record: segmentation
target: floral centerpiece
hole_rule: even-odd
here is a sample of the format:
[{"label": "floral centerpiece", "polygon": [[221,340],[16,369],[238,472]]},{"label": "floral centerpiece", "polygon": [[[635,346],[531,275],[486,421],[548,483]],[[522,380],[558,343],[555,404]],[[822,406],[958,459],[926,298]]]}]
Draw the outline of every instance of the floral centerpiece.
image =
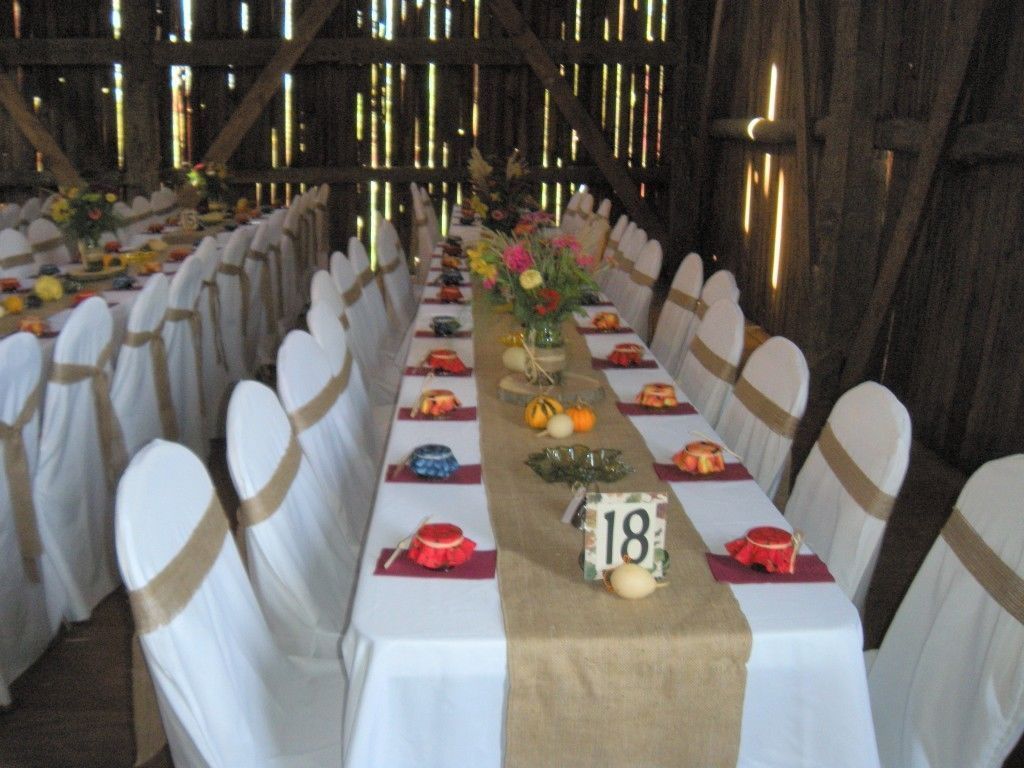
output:
[{"label": "floral centerpiece", "polygon": [[115,193],[92,188],[80,190],[74,186],[66,190],[61,190],[60,196],[52,203],[49,216],[60,228],[74,237],[80,244],[80,250],[98,249],[102,235],[107,232],[113,232],[124,224],[121,219],[114,211],[113,206],[119,199]]},{"label": "floral centerpiece", "polygon": [[200,162],[191,167],[187,172],[188,183],[199,192],[202,198],[206,199],[213,208],[216,204],[220,206],[230,201],[232,191],[226,181],[228,173],[227,166],[222,163],[206,163]]},{"label": "floral centerpiece", "polygon": [[518,150],[514,150],[505,161],[502,173],[494,167],[501,164],[493,157],[489,163],[475,146],[471,151],[468,167],[471,185],[474,193],[469,205],[481,218],[486,227],[497,232],[511,233],[525,212],[537,212],[539,208],[530,183],[526,176],[526,165]]}]

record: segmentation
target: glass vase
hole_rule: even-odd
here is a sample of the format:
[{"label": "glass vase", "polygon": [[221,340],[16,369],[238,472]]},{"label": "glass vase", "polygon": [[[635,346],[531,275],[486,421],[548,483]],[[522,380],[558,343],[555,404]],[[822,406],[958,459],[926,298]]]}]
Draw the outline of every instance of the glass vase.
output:
[{"label": "glass vase", "polygon": [[561,320],[543,319],[534,321],[528,325],[524,337],[524,345],[527,351],[527,359],[524,373],[531,384],[538,386],[551,386],[561,384],[562,374],[566,367],[566,356],[562,324]]}]

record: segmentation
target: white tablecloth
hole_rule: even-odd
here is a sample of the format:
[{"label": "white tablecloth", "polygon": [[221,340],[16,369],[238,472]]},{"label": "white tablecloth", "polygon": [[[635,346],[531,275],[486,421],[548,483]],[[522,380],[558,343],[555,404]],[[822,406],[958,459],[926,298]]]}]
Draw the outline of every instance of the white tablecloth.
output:
[{"label": "white tablecloth", "polygon": [[[396,545],[428,514],[456,524],[483,549],[495,548],[484,487],[381,482],[360,567],[359,583],[343,648],[349,683],[345,720],[345,765],[354,768],[499,767],[502,761],[506,665],[506,644],[497,581],[439,580],[373,575],[380,549]],[[878,763],[862,653],[862,628],[856,610],[835,584],[764,584],[731,586],[752,630],[739,759],[739,766],[877,767]],[[673,483],[671,487],[711,551],[724,554],[724,544],[756,525],[789,526],[754,481]],[[450,446],[462,464],[480,463],[478,422],[395,421],[391,433],[385,463],[399,463],[419,444],[436,441]],[[668,462],[694,429],[715,434],[701,416],[632,417],[657,461]],[[630,402],[646,382],[672,380],[664,370],[637,369],[607,372],[613,396]],[[456,349],[467,365],[473,365],[473,339],[415,338],[408,359],[418,363],[430,348],[446,346]],[[448,378],[433,383],[453,390],[466,406],[476,406],[476,390],[473,378]],[[640,339],[626,335],[586,335],[594,356],[606,356],[614,344]],[[416,403],[424,378],[405,377],[398,400],[403,408]],[[437,306],[423,305],[414,326],[426,330]],[[600,712],[595,711],[595,728],[600,727]]]}]

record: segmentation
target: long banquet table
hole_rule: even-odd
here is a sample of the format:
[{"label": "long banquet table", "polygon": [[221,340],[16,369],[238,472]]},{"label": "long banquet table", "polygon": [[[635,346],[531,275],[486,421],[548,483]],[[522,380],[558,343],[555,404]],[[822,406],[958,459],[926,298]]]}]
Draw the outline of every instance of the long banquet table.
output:
[{"label": "long banquet table", "polygon": [[[479,421],[432,421],[400,419],[395,415],[360,568],[359,581],[342,650],[349,680],[344,727],[345,765],[354,768],[414,766],[498,766],[503,763],[507,646],[497,579],[432,579],[373,574],[382,549],[396,546],[426,515],[459,525],[482,551],[496,548],[484,486],[389,482],[387,466],[401,463],[418,444],[438,442],[450,445],[462,465],[481,463]],[[862,655],[862,629],[857,611],[834,583],[730,585],[751,631],[738,759],[740,766],[878,766],[878,760]],[[753,480],[669,484],[711,553],[725,553],[724,544],[757,524],[790,527]],[[715,435],[701,415],[630,417],[658,462],[668,462],[694,429]],[[672,380],[660,366],[656,369],[607,370],[608,396],[630,403],[645,382]],[[408,365],[418,364],[430,349],[443,346],[455,349],[467,366],[474,367],[473,338],[436,339],[417,335],[410,343]],[[413,327],[425,331],[433,314],[456,314],[471,329],[470,308],[422,302]],[[472,376],[437,380],[431,385],[451,389],[467,408],[477,405],[476,379]],[[641,340],[633,335],[584,335],[593,357],[605,357],[616,343]],[[415,404],[424,385],[423,376],[406,375],[398,395],[399,412]],[[594,706],[593,728],[601,730],[601,708]],[[605,490],[635,490],[626,479]],[[427,286],[424,297],[432,299],[437,290]],[[522,461],[526,456],[509,456],[508,461]]]}]

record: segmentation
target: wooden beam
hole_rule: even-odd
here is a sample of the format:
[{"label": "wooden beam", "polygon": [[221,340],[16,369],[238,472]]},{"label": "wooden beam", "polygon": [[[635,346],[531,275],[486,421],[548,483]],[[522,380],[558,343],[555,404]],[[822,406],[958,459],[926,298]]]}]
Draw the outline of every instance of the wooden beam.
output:
[{"label": "wooden beam", "polygon": [[710,128],[709,124],[711,99],[715,91],[716,77],[718,66],[718,57],[725,0],[715,0],[709,44],[708,58],[705,71],[704,86],[699,109],[697,145],[695,152],[697,164],[694,176],[692,198],[688,218],[689,226],[696,236],[699,231],[702,215],[710,171]]},{"label": "wooden beam", "polygon": [[696,246],[696,234],[689,211],[694,169],[693,147],[690,142],[690,132],[687,125],[688,47],[688,38],[690,30],[689,3],[681,3],[678,7],[678,17],[675,22],[677,32],[678,58],[672,69],[672,101],[670,111],[673,128],[670,145],[671,159],[671,174],[669,190],[669,241],[665,245],[665,274],[674,274],[685,253]]},{"label": "wooden beam", "polygon": [[796,143],[796,121],[789,119],[778,119],[770,121],[762,117],[752,117],[748,118],[722,118],[711,121],[707,129],[708,137],[716,139],[734,141],[766,148],[775,153],[781,148],[794,148]]},{"label": "wooden beam", "polygon": [[[995,120],[962,125],[956,130],[954,139],[943,159],[968,165],[1015,161],[1024,158],[1024,123],[1016,120]],[[876,123],[875,144],[877,148],[912,154],[918,154],[925,126],[923,122],[909,119],[893,119]]]},{"label": "wooden beam", "polygon": [[154,35],[154,13],[152,0],[122,0],[121,9],[123,24],[124,56],[124,163],[129,194],[147,194],[159,186],[160,144],[158,94],[162,84],[157,67],[153,62],[150,48]]},{"label": "wooden beam", "polygon": [[874,351],[878,336],[887,315],[908,255],[914,242],[942,153],[949,140],[957,106],[983,13],[990,0],[978,0],[962,5],[962,15],[951,28],[955,31],[944,50],[945,63],[940,72],[914,170],[906,189],[904,200],[880,265],[880,272],[871,297],[851,346],[841,380],[842,389],[846,389],[863,380]]},{"label": "wooden beam", "polygon": [[206,162],[226,163],[253,124],[281,85],[282,75],[293,67],[340,2],[340,0],[312,0],[294,26],[292,39],[282,42],[277,51],[267,64],[212,143],[205,155]]},{"label": "wooden beam", "polygon": [[[390,40],[362,37],[314,38],[295,66],[328,63],[351,65],[396,62],[411,64],[436,64],[514,66],[524,64],[524,56],[511,40],[459,38],[436,40],[414,38]],[[10,66],[100,66],[123,60],[126,55],[124,42],[107,38],[12,38],[0,40],[0,61]],[[154,41],[151,45],[153,63],[160,67],[174,65],[194,67],[262,66],[276,53],[282,43],[279,38],[207,39],[188,42]],[[581,40],[543,39],[542,43],[558,63],[602,64],[612,62],[633,65],[672,66],[678,61],[678,50],[672,43],[656,41]]]},{"label": "wooden beam", "polygon": [[43,156],[44,161],[51,169],[58,183],[63,186],[82,185],[82,179],[71,162],[32,110],[21,94],[17,84],[12,77],[4,71],[0,71],[0,105],[6,109],[19,129],[28,140]]},{"label": "wooden beam", "polygon": [[519,48],[531,68],[551,95],[559,110],[576,132],[582,145],[600,169],[614,192],[629,214],[651,237],[667,244],[667,229],[639,193],[639,189],[624,166],[612,153],[600,127],[576,96],[541,42],[527,24],[514,0],[487,0],[487,7]]}]

